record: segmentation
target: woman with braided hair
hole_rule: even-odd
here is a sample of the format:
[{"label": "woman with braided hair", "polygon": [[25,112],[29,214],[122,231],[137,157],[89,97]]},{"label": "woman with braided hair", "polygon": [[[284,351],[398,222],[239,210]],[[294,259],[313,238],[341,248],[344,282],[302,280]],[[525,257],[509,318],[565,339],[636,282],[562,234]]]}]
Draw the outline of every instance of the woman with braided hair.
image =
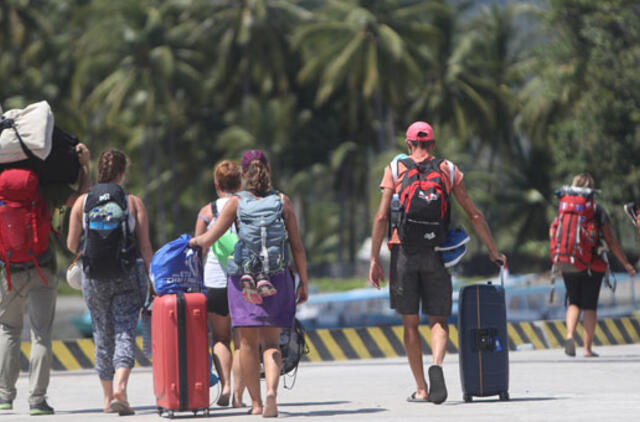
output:
[{"label": "woman with braided hair", "polygon": [[101,154],[98,164],[98,183],[86,194],[79,197],[72,208],[67,243],[69,250],[81,253],[84,272],[82,291],[92,318],[93,336],[96,347],[95,364],[103,389],[105,412],[127,415],[135,413],[127,401],[127,384],[131,369],[135,362],[135,330],[140,310],[143,305],[147,286],[147,275],[153,252],[150,243],[147,213],[143,202],[136,196],[126,194],[122,187],[125,181],[128,161],[124,153],[115,149],[108,149]]}]

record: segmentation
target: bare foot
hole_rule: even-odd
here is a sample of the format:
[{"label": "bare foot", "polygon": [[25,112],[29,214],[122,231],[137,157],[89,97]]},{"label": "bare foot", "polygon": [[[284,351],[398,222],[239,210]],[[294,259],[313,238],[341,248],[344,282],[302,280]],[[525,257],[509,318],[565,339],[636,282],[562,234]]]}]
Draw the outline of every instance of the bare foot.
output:
[{"label": "bare foot", "polygon": [[277,404],[276,399],[276,395],[272,394],[267,394],[266,398],[265,399],[265,403],[264,410],[262,414],[263,418],[276,417],[278,416]]},{"label": "bare foot", "polygon": [[249,410],[248,414],[251,415],[259,415],[263,413],[263,407],[264,406],[260,405],[259,406],[253,405],[251,409]]},{"label": "bare foot", "polygon": [[104,400],[104,409],[103,409],[105,413],[112,413],[110,404],[113,399],[112,395],[111,397],[105,397]]},{"label": "bare foot", "polygon": [[234,396],[232,400],[232,407],[235,408],[241,408],[246,407],[246,404],[242,402],[241,398],[239,401],[235,396]]},{"label": "bare foot", "polygon": [[229,405],[230,397],[230,393],[222,393],[219,398],[217,402],[217,405],[222,407],[226,407]]}]

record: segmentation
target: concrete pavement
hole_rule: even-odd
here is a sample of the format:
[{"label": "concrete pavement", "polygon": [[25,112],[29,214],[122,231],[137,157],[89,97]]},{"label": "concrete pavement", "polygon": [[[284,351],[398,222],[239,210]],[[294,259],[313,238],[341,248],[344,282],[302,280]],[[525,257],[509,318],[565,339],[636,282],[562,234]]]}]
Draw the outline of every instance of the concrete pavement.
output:
[{"label": "concrete pavement", "polygon": [[[511,352],[510,402],[500,402],[495,399],[479,399],[469,404],[463,403],[459,377],[457,355],[448,355],[444,367],[450,397],[445,404],[438,406],[428,403],[409,403],[405,401],[414,388],[406,358],[355,360],[337,362],[303,363],[300,368],[296,385],[291,391],[280,388],[280,417],[294,421],[405,421],[409,420],[460,421],[634,421],[640,420],[640,345],[599,346],[600,359],[568,358],[559,349]],[[49,393],[49,401],[57,410],[57,415],[40,417],[43,422],[49,420],[74,421],[112,420],[119,417],[101,413],[101,396],[98,378],[91,370],[53,373]],[[155,412],[151,371],[147,367],[134,370],[130,386],[130,401],[137,411],[136,420],[160,420]],[[18,383],[19,396],[14,405],[14,411],[0,411],[0,421],[34,421],[27,414],[26,392],[28,388],[26,375],[22,375]],[[258,417],[245,415],[246,409],[222,409],[215,406],[211,417],[232,421],[257,421]],[[430,356],[425,356],[425,362],[429,362]]]}]

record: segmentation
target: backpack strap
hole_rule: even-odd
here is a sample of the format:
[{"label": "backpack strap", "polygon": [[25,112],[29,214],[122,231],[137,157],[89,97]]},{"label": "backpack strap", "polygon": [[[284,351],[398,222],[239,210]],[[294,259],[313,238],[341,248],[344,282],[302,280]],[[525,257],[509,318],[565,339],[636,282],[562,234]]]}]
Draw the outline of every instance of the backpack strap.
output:
[{"label": "backpack strap", "polygon": [[399,161],[401,160],[394,160],[395,162],[395,166],[394,164],[393,166],[394,162],[392,161],[389,165],[391,171],[393,183],[395,184],[397,180],[399,172]]},{"label": "backpack strap", "polygon": [[217,219],[219,215],[219,211],[217,205],[217,201],[213,200],[210,204],[212,215],[214,219]]},{"label": "backpack strap", "polygon": [[450,189],[450,193],[453,190],[455,177],[455,168],[454,164],[450,161],[445,159],[444,162],[448,164],[449,170]]},{"label": "backpack strap", "polygon": [[[4,265],[6,276],[8,291],[12,291],[12,284],[11,277],[10,262],[8,256],[3,256],[2,258]],[[6,251],[6,250],[4,246],[3,237],[0,233],[0,244],[4,247],[1,249]]]},{"label": "backpack strap", "polygon": [[398,160],[398,166],[400,162],[401,163],[405,166],[407,170],[405,171],[409,171],[411,169],[417,168],[417,165],[414,160],[409,157],[408,157],[401,160]]}]

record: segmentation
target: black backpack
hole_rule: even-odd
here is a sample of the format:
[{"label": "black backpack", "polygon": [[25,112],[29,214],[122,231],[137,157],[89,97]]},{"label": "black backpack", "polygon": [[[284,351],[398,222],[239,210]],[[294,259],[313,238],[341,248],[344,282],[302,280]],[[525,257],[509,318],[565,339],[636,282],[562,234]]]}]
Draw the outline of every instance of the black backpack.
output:
[{"label": "black backpack", "polygon": [[450,218],[450,210],[449,195],[447,191],[444,178],[440,170],[441,159],[433,159],[416,164],[410,157],[400,161],[407,169],[403,177],[400,194],[400,199],[402,210],[398,233],[403,245],[410,247],[433,247],[438,245],[446,239]]},{"label": "black backpack", "polygon": [[47,158],[42,160],[32,154],[25,153],[29,158],[18,162],[7,164],[0,164],[0,171],[6,168],[26,168],[34,170],[39,178],[41,185],[46,185],[58,183],[75,184],[79,176],[80,165],[75,148],[79,141],[76,136],[65,131],[54,125],[52,136],[52,142],[51,151]]},{"label": "black backpack", "polygon": [[[292,389],[295,383],[299,363],[303,355],[309,353],[309,350],[305,340],[306,334],[304,328],[298,319],[295,319],[293,327],[281,329],[280,342],[280,348],[282,356],[281,377],[293,372],[289,377],[292,380],[290,384],[287,383],[287,378],[284,378],[284,387],[288,389]],[[264,370],[261,370],[261,377],[264,378]]]},{"label": "black backpack", "polygon": [[88,277],[92,279],[105,280],[119,279],[128,275],[135,263],[138,255],[135,238],[129,227],[129,210],[127,196],[120,185],[112,184],[95,184],[87,195],[83,212],[85,234],[83,252],[83,268]]}]

